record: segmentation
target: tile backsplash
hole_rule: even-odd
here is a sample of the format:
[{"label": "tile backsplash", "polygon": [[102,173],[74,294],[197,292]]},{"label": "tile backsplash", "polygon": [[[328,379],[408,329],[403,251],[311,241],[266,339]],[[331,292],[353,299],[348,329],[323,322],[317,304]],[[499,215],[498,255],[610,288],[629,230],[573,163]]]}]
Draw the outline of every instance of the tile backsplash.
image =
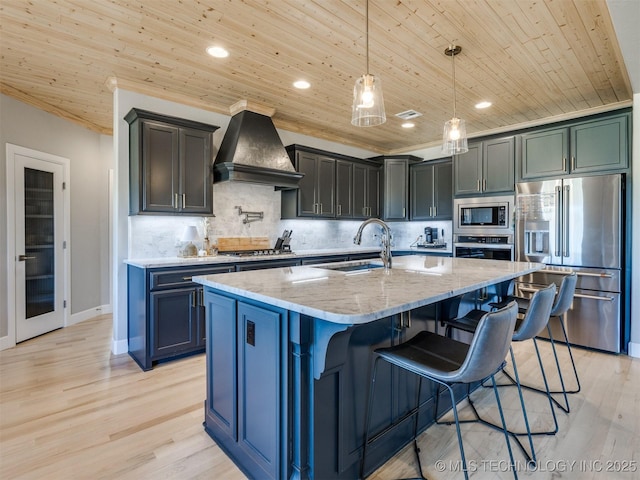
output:
[{"label": "tile backsplash", "polygon": [[[273,189],[273,187],[235,182],[226,182],[213,185],[214,217],[210,217],[209,238],[214,241],[219,237],[269,237],[271,245],[275,245],[276,238],[286,229],[293,231],[291,245],[293,251],[311,250],[327,248],[349,248],[353,246],[353,238],[362,222],[342,220],[280,220],[280,192]],[[201,239],[195,244],[200,249],[204,235],[204,226],[203,217],[137,215],[129,217],[129,258],[133,259],[167,257],[175,257],[184,244],[180,239],[185,226],[196,226]],[[452,236],[450,221],[431,222],[390,222],[393,248],[407,248],[423,234],[426,226],[437,228],[444,231],[444,240],[451,246]],[[363,233],[362,246],[380,246],[380,228],[370,224]],[[238,205],[244,211],[263,212],[263,219],[243,224],[245,216],[238,214]]]}]

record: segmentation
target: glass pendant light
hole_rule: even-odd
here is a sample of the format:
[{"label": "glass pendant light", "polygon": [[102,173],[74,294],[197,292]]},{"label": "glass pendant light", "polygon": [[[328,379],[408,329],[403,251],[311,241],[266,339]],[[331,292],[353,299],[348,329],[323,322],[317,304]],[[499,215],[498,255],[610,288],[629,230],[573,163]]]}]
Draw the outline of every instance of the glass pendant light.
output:
[{"label": "glass pendant light", "polygon": [[386,122],[381,82],[381,79],[369,73],[369,22],[368,18],[369,4],[367,0],[366,5],[366,73],[357,79],[354,87],[353,94],[352,117],[351,123],[355,126],[363,127],[380,125]]},{"label": "glass pendant light", "polygon": [[456,117],[456,93],[455,70],[455,62],[454,57],[462,51],[461,46],[451,45],[443,52],[448,56],[451,56],[452,60],[453,97],[453,116],[449,121],[445,122],[443,136],[442,153],[446,155],[453,155],[468,152],[468,143],[467,139],[465,121]]}]

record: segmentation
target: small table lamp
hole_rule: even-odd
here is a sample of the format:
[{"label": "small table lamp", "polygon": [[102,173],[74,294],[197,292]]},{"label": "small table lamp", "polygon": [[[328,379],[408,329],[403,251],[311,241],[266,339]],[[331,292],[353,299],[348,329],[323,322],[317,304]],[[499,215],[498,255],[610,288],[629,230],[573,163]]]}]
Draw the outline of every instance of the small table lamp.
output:
[{"label": "small table lamp", "polygon": [[184,257],[193,256],[197,256],[197,248],[193,242],[199,240],[199,236],[197,230],[195,226],[185,226],[181,239],[182,242],[189,242],[184,248],[182,252]]}]

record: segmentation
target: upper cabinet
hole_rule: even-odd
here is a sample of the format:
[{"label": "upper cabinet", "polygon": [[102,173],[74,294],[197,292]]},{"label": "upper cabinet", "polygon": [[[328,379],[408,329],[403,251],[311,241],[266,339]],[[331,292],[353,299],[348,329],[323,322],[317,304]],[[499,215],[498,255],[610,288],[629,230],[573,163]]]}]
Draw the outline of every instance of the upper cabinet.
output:
[{"label": "upper cabinet", "polygon": [[513,136],[491,139],[470,144],[468,152],[454,157],[454,189],[455,195],[479,195],[511,192],[515,190],[514,164],[515,160],[515,141]]},{"label": "upper cabinet", "polygon": [[381,161],[383,166],[382,169],[382,219],[388,221],[400,221],[409,219],[409,165],[421,161],[422,159],[409,155],[401,155],[399,156],[386,156],[376,157],[371,160]]},{"label": "upper cabinet", "polygon": [[296,171],[304,173],[304,177],[300,180],[297,198],[298,200],[297,216],[330,217],[335,217],[335,160],[328,157],[303,151],[296,151],[295,158]]},{"label": "upper cabinet", "polygon": [[212,171],[213,133],[218,127],[136,109],[132,109],[125,117],[130,126],[129,132],[130,172],[130,214],[170,214],[209,215],[213,214],[212,189]]},{"label": "upper cabinet", "polygon": [[628,168],[629,151],[628,146],[629,114],[622,114],[570,125],[563,127],[521,134],[521,159],[518,179],[525,180],[574,174],[606,172]]},{"label": "upper cabinet", "polygon": [[410,167],[410,192],[411,199],[410,220],[452,220],[453,204],[452,159],[441,160],[419,163]]},{"label": "upper cabinet", "polygon": [[353,162],[342,160],[336,160],[336,218],[353,218],[353,196],[352,192],[354,179],[354,166]]},{"label": "upper cabinet", "polygon": [[379,181],[380,173],[380,167],[377,165],[371,165],[358,163],[354,163],[353,166],[354,177],[352,186],[353,200],[353,218],[358,219],[365,219],[380,216]]},{"label": "upper cabinet", "polygon": [[378,165],[367,161],[299,145],[291,145],[286,148],[297,171],[305,174],[299,184],[299,189],[282,190],[281,218],[335,218],[339,219],[364,218],[378,215]]}]

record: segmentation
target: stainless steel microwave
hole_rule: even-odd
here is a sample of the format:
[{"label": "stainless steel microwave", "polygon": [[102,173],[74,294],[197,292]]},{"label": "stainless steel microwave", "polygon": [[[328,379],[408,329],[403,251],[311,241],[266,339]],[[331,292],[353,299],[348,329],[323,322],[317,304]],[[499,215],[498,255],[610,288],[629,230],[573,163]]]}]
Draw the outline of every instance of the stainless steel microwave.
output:
[{"label": "stainless steel microwave", "polygon": [[483,197],[461,198],[454,199],[454,233],[461,234],[482,234],[486,235],[497,234],[506,234],[513,233],[514,196],[496,196],[494,197]]}]

